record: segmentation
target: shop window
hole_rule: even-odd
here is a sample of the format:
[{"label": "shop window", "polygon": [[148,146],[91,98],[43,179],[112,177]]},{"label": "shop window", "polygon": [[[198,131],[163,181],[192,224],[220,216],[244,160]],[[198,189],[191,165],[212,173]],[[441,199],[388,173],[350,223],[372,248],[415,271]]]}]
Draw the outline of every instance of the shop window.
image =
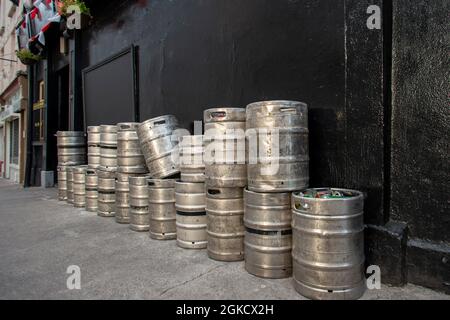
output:
[{"label": "shop window", "polygon": [[19,125],[20,127],[19,119],[16,119],[11,122],[10,146],[11,148],[10,157],[10,163],[13,164],[18,165],[19,163],[19,143],[20,145],[19,137],[20,139],[19,130]]}]

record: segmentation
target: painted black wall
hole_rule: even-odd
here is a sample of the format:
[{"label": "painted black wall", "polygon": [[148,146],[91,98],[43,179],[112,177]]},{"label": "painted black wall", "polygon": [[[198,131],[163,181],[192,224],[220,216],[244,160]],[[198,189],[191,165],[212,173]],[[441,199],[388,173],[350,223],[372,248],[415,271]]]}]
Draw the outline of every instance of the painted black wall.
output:
[{"label": "painted black wall", "polygon": [[430,286],[450,293],[450,209],[449,192],[450,170],[450,110],[448,100],[450,72],[450,61],[448,48],[450,41],[450,26],[448,22],[448,15],[450,4],[449,0],[438,0],[416,1],[413,6],[407,0],[396,0],[394,4],[393,43],[393,111],[392,126],[393,130],[392,151],[392,218],[407,222],[409,232],[407,253],[408,281]]}]

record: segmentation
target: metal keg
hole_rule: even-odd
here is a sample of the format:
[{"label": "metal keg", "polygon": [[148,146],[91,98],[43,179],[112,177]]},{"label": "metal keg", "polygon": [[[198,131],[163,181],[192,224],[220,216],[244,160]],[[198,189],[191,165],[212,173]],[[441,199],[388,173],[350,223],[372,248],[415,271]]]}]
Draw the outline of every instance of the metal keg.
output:
[{"label": "metal keg", "polygon": [[176,217],[177,237],[177,245],[186,249],[203,249],[207,248],[207,220],[205,208],[206,204],[205,183],[193,183],[177,181],[175,184],[175,195],[176,203],[175,205],[177,213]]},{"label": "metal keg", "polygon": [[85,136],[84,132],[62,131],[58,131],[56,135],[57,139],[58,159],[58,165],[81,165],[85,164],[86,158],[86,145]]},{"label": "metal keg", "polygon": [[99,167],[100,165],[100,159],[101,149],[100,145],[101,143],[100,126],[90,126],[87,131],[88,133],[88,164],[89,168],[94,169]]},{"label": "metal keg", "polygon": [[116,172],[114,169],[101,167],[97,170],[98,180],[98,215],[102,217],[115,217],[115,203],[116,199],[115,192],[115,180]]},{"label": "metal keg", "polygon": [[85,184],[86,188],[85,187],[86,193],[86,211],[91,212],[97,212],[98,210],[98,178],[96,169],[87,168],[86,173],[86,180]]},{"label": "metal keg", "polygon": [[101,132],[100,135],[101,139],[100,160],[100,166],[107,168],[112,168],[117,169],[117,126],[109,125],[102,125],[100,128]]},{"label": "metal keg", "polygon": [[67,179],[67,203],[72,204],[73,204],[74,199],[73,194],[73,166],[68,166],[66,167]]},{"label": "metal keg", "polygon": [[143,174],[148,172],[144,157],[142,152],[137,134],[137,129],[140,123],[120,123],[116,126],[118,127],[117,140],[117,156],[118,172],[123,173],[128,173]]},{"label": "metal keg", "polygon": [[148,185],[147,181],[149,177],[147,176],[137,176],[135,177],[129,177],[130,220],[130,228],[131,230],[140,232],[145,231],[149,231],[150,227],[150,223],[148,195]]},{"label": "metal keg", "polygon": [[150,238],[158,240],[171,240],[176,239],[176,219],[175,196],[175,180],[168,180],[148,179],[149,214],[150,216]]},{"label": "metal keg", "polygon": [[293,215],[293,272],[295,289],[304,296],[313,299],[331,299],[348,300],[360,298],[364,294],[366,287],[366,282],[364,272],[364,228],[363,215],[364,197],[361,192],[352,190],[329,188],[322,189],[310,189],[294,194],[292,199]]},{"label": "metal keg", "polygon": [[80,166],[73,168],[73,189],[74,207],[79,208],[84,208],[86,204],[86,192],[85,188],[86,178],[86,172],[87,166]]},{"label": "metal keg", "polygon": [[116,177],[116,213],[115,217],[117,223],[126,224],[130,224],[130,209],[129,192],[130,194],[129,185],[129,180],[130,174],[122,173],[117,172]]},{"label": "metal keg", "polygon": [[168,115],[149,120],[144,122],[139,126],[137,131],[142,151],[144,155],[148,169],[152,178],[159,179],[171,177],[179,173],[179,168],[178,161],[174,155],[178,155],[178,142],[181,135],[178,129],[179,125],[177,118],[171,115]]},{"label": "metal keg", "polygon": [[205,165],[203,159],[204,152],[203,135],[198,135],[196,136],[185,136],[180,138],[179,148],[180,156],[180,163],[181,181],[188,182],[205,182]]},{"label": "metal keg", "polygon": [[265,278],[283,278],[291,276],[292,272],[292,260],[291,256],[292,246],[292,232],[291,221],[292,217],[291,206],[291,193],[257,193],[247,190],[244,193],[245,205],[244,222],[246,230],[245,235],[245,267],[248,272],[254,275]]},{"label": "metal keg", "polygon": [[244,259],[244,239],[245,229],[243,220],[244,212],[243,188],[208,188],[206,195],[207,229],[207,243],[208,254],[210,258],[221,261],[239,261]]},{"label": "metal keg", "polygon": [[309,186],[309,170],[308,107],[304,103],[292,101],[266,101],[253,103],[247,106],[248,172],[248,189],[257,192],[283,192],[300,190]]},{"label": "metal keg", "polygon": [[57,168],[58,188],[58,200],[61,201],[66,201],[67,199],[67,166],[58,166]]},{"label": "metal keg", "polygon": [[247,169],[245,155],[245,145],[246,113],[245,109],[239,108],[215,108],[204,111],[205,133],[204,139],[205,151],[204,159],[205,163],[205,173],[207,185],[213,187],[237,187],[244,188],[247,184]]}]

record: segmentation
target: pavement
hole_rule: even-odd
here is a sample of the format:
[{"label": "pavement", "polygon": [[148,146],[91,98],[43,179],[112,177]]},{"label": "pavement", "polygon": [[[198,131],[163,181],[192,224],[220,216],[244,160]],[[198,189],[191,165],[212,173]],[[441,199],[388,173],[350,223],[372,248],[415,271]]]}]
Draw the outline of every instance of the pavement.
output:
[{"label": "pavement", "polygon": [[[157,241],[150,239],[148,234],[132,232],[127,226],[117,224],[112,218],[102,218],[57,200],[57,189],[25,188],[0,178],[0,299],[179,299],[183,300],[236,299],[258,300],[275,299],[299,300],[305,299],[293,290],[292,279],[272,280],[258,278],[247,273],[243,262],[223,263],[209,259],[205,250],[198,251],[184,250],[177,247],[174,241]],[[450,296],[417,286],[409,285],[401,288],[384,286],[380,290],[368,290],[362,299],[376,300],[381,299],[431,299],[450,300]],[[81,275],[81,290],[68,290],[67,283],[69,266],[79,266]]]}]

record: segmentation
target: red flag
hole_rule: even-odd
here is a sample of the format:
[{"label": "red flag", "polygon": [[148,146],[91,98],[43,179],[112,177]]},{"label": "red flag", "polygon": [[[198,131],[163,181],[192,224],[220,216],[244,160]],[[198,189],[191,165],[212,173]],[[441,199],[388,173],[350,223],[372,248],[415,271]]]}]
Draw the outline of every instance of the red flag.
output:
[{"label": "red flag", "polygon": [[31,20],[32,19],[34,19],[37,15],[40,20],[40,13],[38,9],[38,8],[35,7],[30,13]]},{"label": "red flag", "polygon": [[46,24],[42,27],[41,31],[43,32],[46,32],[49,28],[51,24],[51,22],[50,22]]}]

